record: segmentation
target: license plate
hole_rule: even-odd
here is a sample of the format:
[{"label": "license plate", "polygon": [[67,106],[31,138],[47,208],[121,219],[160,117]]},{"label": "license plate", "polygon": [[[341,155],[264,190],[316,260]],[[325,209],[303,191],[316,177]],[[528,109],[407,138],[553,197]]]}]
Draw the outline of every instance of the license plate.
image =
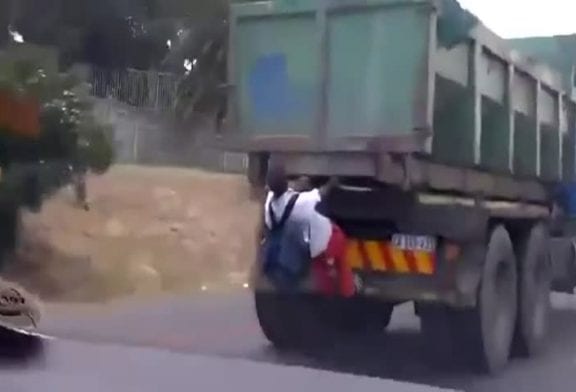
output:
[{"label": "license plate", "polygon": [[392,240],[391,242],[393,247],[398,249],[412,251],[427,252],[431,253],[436,251],[436,238],[431,236],[420,236],[414,235],[396,234],[392,236]]}]

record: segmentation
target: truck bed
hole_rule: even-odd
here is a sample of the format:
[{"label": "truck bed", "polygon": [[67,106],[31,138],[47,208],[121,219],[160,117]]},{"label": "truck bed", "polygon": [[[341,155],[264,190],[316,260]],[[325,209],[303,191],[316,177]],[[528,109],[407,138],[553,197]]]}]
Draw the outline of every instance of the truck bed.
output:
[{"label": "truck bed", "polygon": [[231,9],[229,78],[231,83],[229,113],[231,127],[224,138],[229,148],[251,152],[276,152],[285,155],[295,173],[370,177],[388,183],[400,183],[437,190],[449,190],[508,198],[527,195],[529,199],[545,200],[549,185],[573,179],[576,102],[572,91],[565,91],[562,76],[551,68],[522,56],[470,14],[460,8],[456,0],[272,1],[234,4]]}]

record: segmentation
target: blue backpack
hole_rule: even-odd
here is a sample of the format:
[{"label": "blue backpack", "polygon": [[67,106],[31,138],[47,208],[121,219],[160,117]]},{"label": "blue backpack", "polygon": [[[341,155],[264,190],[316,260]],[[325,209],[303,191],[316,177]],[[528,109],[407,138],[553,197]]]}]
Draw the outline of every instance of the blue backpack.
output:
[{"label": "blue backpack", "polygon": [[311,261],[309,245],[304,236],[306,232],[305,222],[288,221],[290,216],[298,199],[299,194],[295,194],[289,200],[280,220],[277,219],[271,208],[268,209],[271,226],[266,235],[262,244],[261,255],[262,259],[263,273],[274,285],[277,289],[284,290],[289,290],[294,289],[307,272]]}]

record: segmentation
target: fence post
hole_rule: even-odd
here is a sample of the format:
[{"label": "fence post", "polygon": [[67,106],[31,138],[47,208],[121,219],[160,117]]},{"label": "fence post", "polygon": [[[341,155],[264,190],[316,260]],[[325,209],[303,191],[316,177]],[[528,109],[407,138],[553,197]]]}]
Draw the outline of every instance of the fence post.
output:
[{"label": "fence post", "polygon": [[156,72],[155,76],[156,82],[156,88],[155,107],[156,111],[159,111],[159,104],[160,86],[160,73]]},{"label": "fence post", "polygon": [[133,160],[135,164],[139,164],[139,127],[138,125],[135,121],[133,127],[133,136],[134,134],[133,141],[133,150],[132,152],[133,156]]}]

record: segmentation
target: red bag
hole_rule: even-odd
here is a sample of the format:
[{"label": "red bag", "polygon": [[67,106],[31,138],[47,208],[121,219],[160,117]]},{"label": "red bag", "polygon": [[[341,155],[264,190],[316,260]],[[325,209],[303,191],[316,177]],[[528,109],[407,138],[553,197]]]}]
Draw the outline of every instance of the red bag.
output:
[{"label": "red bag", "polygon": [[345,256],[346,248],[346,237],[343,231],[336,225],[332,223],[332,233],[326,251],[314,259],[312,265],[312,274],[315,285],[322,295],[333,296],[337,295],[348,298],[353,296],[355,292],[354,276],[350,267],[346,262]]}]

